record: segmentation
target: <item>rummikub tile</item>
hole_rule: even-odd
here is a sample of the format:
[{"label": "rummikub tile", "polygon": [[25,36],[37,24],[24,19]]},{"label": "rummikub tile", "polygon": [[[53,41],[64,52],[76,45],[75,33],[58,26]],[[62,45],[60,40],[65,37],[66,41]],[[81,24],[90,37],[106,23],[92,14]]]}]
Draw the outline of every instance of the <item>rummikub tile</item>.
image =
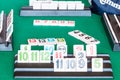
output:
[{"label": "rummikub tile", "polygon": [[91,45],[86,45],[86,52],[87,56],[97,56],[97,46],[95,45],[89,44]]},{"label": "rummikub tile", "polygon": [[50,51],[50,53],[52,56],[55,49],[55,46],[53,45],[44,45],[44,50],[46,51]]},{"label": "rummikub tile", "polygon": [[13,24],[11,24],[8,29],[6,35],[6,41],[9,41],[12,35],[13,31]]},{"label": "rummikub tile", "polygon": [[28,44],[32,46],[38,45],[39,44],[39,40],[34,38],[32,39],[28,39]]},{"label": "rummikub tile", "polygon": [[67,26],[71,26],[72,27],[73,26],[74,28],[75,24],[75,21],[67,21]]},{"label": "rummikub tile", "polygon": [[20,50],[30,51],[31,50],[31,46],[26,44],[22,44],[21,46],[20,44]]},{"label": "rummikub tile", "polygon": [[74,58],[64,58],[64,72],[75,72],[76,70],[76,59]]},{"label": "rummikub tile", "polygon": [[92,58],[92,72],[103,72],[103,59],[101,58]]},{"label": "rummikub tile", "polygon": [[29,61],[29,51],[19,50],[18,53],[18,63],[28,63]]},{"label": "rummikub tile", "polygon": [[66,42],[64,38],[56,38],[57,44],[66,44]]},{"label": "rummikub tile", "polygon": [[3,18],[4,12],[3,10],[0,14],[0,34],[2,32],[3,26]]},{"label": "rummikub tile", "polygon": [[61,45],[63,44],[59,45],[61,44],[57,45],[57,50],[62,51],[63,51],[63,56],[67,56],[68,50],[67,52],[68,48],[67,50],[67,45]]},{"label": "rummikub tile", "polygon": [[11,9],[11,10],[7,17],[7,32],[8,30],[13,23],[13,9]]},{"label": "rummikub tile", "polygon": [[68,9],[69,10],[75,10],[76,6],[75,7],[75,2],[73,1],[67,1]]},{"label": "rummikub tile", "polygon": [[87,58],[79,58],[77,59],[76,60],[77,64],[76,65],[76,72],[87,72],[88,67],[87,66]]},{"label": "rummikub tile", "polygon": [[74,45],[73,48],[73,53],[74,51],[73,55],[76,56],[76,53],[82,51],[84,51],[84,45]]},{"label": "rummikub tile", "polygon": [[40,58],[40,54],[39,51],[35,50],[31,50],[29,53],[29,63],[40,63],[40,59],[38,58]]},{"label": "rummikub tile", "polygon": [[47,39],[39,39],[39,46],[47,45],[48,43]]},{"label": "rummikub tile", "polygon": [[51,61],[51,55],[50,51],[46,51],[42,50],[40,52],[40,63],[50,63]]},{"label": "rummikub tile", "polygon": [[59,1],[59,10],[67,10],[67,3],[64,1]]},{"label": "rummikub tile", "polygon": [[47,44],[52,45],[56,44],[56,39],[54,38],[47,38],[46,41],[47,39]]},{"label": "rummikub tile", "polygon": [[33,3],[33,7],[34,11],[36,9],[41,9],[41,3],[35,2]]},{"label": "rummikub tile", "polygon": [[59,26],[59,21],[57,20],[50,20],[50,26]]},{"label": "rummikub tile", "polygon": [[53,55],[53,63],[55,59],[62,59],[64,57],[63,53],[65,52],[62,51],[54,50]]},{"label": "rummikub tile", "polygon": [[62,58],[56,58],[58,59],[54,59],[54,72],[64,72],[64,62],[63,64],[64,59]]}]

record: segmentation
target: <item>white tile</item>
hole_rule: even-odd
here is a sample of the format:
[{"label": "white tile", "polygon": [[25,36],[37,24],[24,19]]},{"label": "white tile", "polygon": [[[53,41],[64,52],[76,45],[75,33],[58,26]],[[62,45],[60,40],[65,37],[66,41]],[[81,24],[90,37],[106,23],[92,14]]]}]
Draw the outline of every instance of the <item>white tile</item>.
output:
[{"label": "white tile", "polygon": [[57,20],[50,20],[50,26],[59,26],[59,21]]},{"label": "white tile", "polygon": [[29,6],[33,6],[34,1],[38,1],[36,0],[29,0]]},{"label": "white tile", "polygon": [[48,43],[47,39],[39,39],[39,46],[49,45],[48,44]]},{"label": "white tile", "polygon": [[76,72],[76,59],[74,58],[64,58],[64,72]]},{"label": "white tile", "polygon": [[97,46],[93,44],[89,44],[91,45],[86,45],[86,52],[87,56],[97,56]]},{"label": "white tile", "polygon": [[39,45],[39,40],[34,38],[32,39],[28,39],[28,44],[32,46],[35,46]]},{"label": "white tile", "polygon": [[49,3],[53,0],[29,0],[29,6],[33,6],[34,1],[36,3]]},{"label": "white tile", "polygon": [[74,28],[75,24],[75,21],[67,21],[67,26],[71,26],[72,27],[73,26]]},{"label": "white tile", "polygon": [[4,11],[1,11],[0,16],[0,34],[2,32],[3,28],[3,19]]},{"label": "white tile", "polygon": [[82,3],[83,4],[79,3],[77,4],[76,5],[76,10],[84,10],[84,4]]},{"label": "white tile", "polygon": [[58,58],[54,60],[54,72],[64,72],[64,65],[63,60],[65,59],[61,58]]},{"label": "white tile", "polygon": [[76,56],[76,53],[82,51],[84,51],[84,45],[74,45],[73,48],[73,55]]},{"label": "white tile", "polygon": [[94,39],[89,41],[89,44],[100,44],[100,41],[95,39],[94,37]]},{"label": "white tile", "polygon": [[56,38],[56,43],[59,44],[66,44],[66,42],[64,38]]},{"label": "white tile", "polygon": [[42,6],[41,3],[34,2],[33,5],[33,9],[41,9]]},{"label": "white tile", "polygon": [[87,44],[91,44],[90,40],[91,41],[95,39],[94,38],[88,35],[87,35],[83,37],[84,42]]},{"label": "white tile", "polygon": [[67,10],[67,5],[66,1],[59,1],[58,5],[59,3],[59,10]]},{"label": "white tile", "polygon": [[58,8],[58,3],[56,2],[51,2],[50,6],[48,7],[52,10],[57,10]]},{"label": "white tile", "polygon": [[13,16],[14,12],[12,8],[7,17],[7,32],[13,23]]},{"label": "white tile", "polygon": [[51,24],[50,25],[50,20],[41,20],[41,24],[42,22],[41,26],[50,26]]},{"label": "white tile", "polygon": [[10,39],[12,35],[13,31],[13,24],[11,24],[8,29],[6,33],[6,41],[7,43]]},{"label": "white tile", "polygon": [[64,20],[59,20],[59,25],[57,26],[68,26],[68,22]]},{"label": "white tile", "polygon": [[63,52],[63,51],[54,50],[53,55],[53,63],[55,59],[62,59],[64,57]]},{"label": "white tile", "polygon": [[62,51],[63,52],[63,56],[67,56],[68,51],[67,50],[67,45],[64,45],[60,44],[58,45],[57,46],[57,50]]},{"label": "white tile", "polygon": [[54,38],[46,38],[48,46],[49,45],[53,45],[57,44],[56,41],[56,39]]},{"label": "white tile", "polygon": [[86,51],[76,51],[76,53],[75,57],[79,59],[80,58],[86,58]]},{"label": "white tile", "polygon": [[50,51],[50,53],[52,56],[55,49],[55,46],[53,45],[44,45],[44,50],[46,51]]},{"label": "white tile", "polygon": [[21,44],[20,46],[20,50],[28,51],[29,50],[30,51],[31,50],[31,46],[26,44]]},{"label": "white tile", "polygon": [[77,64],[76,65],[76,72],[87,72],[87,68],[88,70],[87,65],[87,58],[78,58],[80,59],[76,59]]},{"label": "white tile", "polygon": [[92,58],[92,72],[103,72],[103,58]]},{"label": "white tile", "polygon": [[29,61],[29,51],[19,50],[18,51],[18,63],[28,63]]},{"label": "white tile", "polygon": [[40,63],[50,63],[51,61],[51,55],[49,51],[47,51],[41,50],[40,53]]},{"label": "white tile", "polygon": [[46,10],[47,9],[48,11],[50,3],[42,3],[42,10]]},{"label": "white tile", "polygon": [[45,10],[57,10],[58,6],[58,4],[52,2],[50,3],[42,3],[42,9]]},{"label": "white tile", "polygon": [[68,10],[75,10],[76,6],[75,1],[67,1]]},{"label": "white tile", "polygon": [[33,23],[34,26],[38,26],[42,24],[42,20],[34,20]]},{"label": "white tile", "polygon": [[82,1],[75,1],[75,4],[82,4]]},{"label": "white tile", "polygon": [[40,54],[38,50],[31,50],[29,54],[29,63],[40,63]]}]

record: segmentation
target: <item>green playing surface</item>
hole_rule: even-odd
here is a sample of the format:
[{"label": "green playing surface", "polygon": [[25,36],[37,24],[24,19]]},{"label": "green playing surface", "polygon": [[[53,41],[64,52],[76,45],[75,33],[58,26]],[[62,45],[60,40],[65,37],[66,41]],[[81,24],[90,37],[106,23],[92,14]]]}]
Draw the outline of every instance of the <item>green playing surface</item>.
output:
[{"label": "green playing surface", "polygon": [[[32,38],[46,38],[53,37],[57,38],[61,37],[65,38],[68,46],[68,52],[71,53],[72,53],[73,49],[72,49],[74,44],[82,44],[86,45],[84,43],[68,35],[68,32],[76,29],[81,30],[81,31],[90,35],[94,37],[99,40],[100,40],[101,43],[97,46],[98,48],[98,53],[107,53],[110,55],[112,66],[114,78],[114,80],[120,80],[120,60],[119,62],[120,56],[120,52],[113,52],[111,47],[110,45],[109,38],[108,38],[103,25],[101,21],[101,16],[94,14],[93,13],[91,17],[21,17],[19,16],[20,8],[23,6],[28,6],[28,1],[30,0],[0,0],[0,11],[3,10],[8,14],[11,9],[14,9],[14,25],[13,40],[13,44],[14,50],[11,52],[0,52],[0,80],[13,80],[14,78],[14,56],[20,48],[21,43],[22,44],[26,44],[27,43],[27,39]],[[49,26],[33,26],[33,21],[34,19],[53,20],[74,20],[76,24],[76,26],[74,27],[67,27]],[[85,4],[85,5],[89,6],[87,0],[82,0]]]}]

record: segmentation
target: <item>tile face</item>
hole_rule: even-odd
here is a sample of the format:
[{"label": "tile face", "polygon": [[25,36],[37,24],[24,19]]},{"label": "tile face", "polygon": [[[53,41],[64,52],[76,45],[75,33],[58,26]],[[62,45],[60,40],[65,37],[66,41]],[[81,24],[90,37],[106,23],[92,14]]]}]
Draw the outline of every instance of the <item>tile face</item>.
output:
[{"label": "tile face", "polygon": [[33,4],[33,9],[41,9],[41,3],[35,2]]},{"label": "tile face", "polygon": [[42,10],[57,10],[58,4],[52,2],[50,3],[42,3]]},{"label": "tile face", "polygon": [[58,2],[59,8],[59,10],[67,10],[67,3],[64,1],[60,1]]},{"label": "tile face", "polygon": [[67,21],[67,26],[71,26],[72,27],[73,26],[74,28],[75,24],[75,21]]},{"label": "tile face", "polygon": [[103,59],[101,58],[92,58],[92,72],[103,72]]},{"label": "tile face", "polygon": [[3,18],[4,12],[3,10],[0,14],[0,34],[2,32],[3,26]]},{"label": "tile face", "polygon": [[11,10],[7,17],[7,32],[13,23],[13,9],[11,9]]},{"label": "tile face", "polygon": [[64,38],[56,38],[57,44],[66,44],[66,42]]},{"label": "tile face", "polygon": [[34,20],[33,23],[34,27],[35,26],[43,25],[43,24],[42,20]]},{"label": "tile face", "polygon": [[50,21],[52,20],[40,20],[42,21],[42,26],[51,26],[51,25]]},{"label": "tile face", "polygon": [[68,21],[63,20],[59,20],[59,25],[57,26],[68,26]]},{"label": "tile face", "polygon": [[6,35],[6,41],[8,42],[9,41],[11,36],[12,36],[13,30],[13,24],[11,24],[8,29]]},{"label": "tile face", "polygon": [[34,38],[35,39],[28,39],[28,44],[32,46],[33,44],[34,46],[39,44],[39,40]]},{"label": "tile face", "polygon": [[56,39],[54,38],[47,38],[47,42],[49,42],[47,44],[51,45],[55,45],[56,43]]},{"label": "tile face", "polygon": [[57,58],[59,59],[55,59],[54,62],[54,72],[64,72],[64,67],[63,60],[65,59],[61,58]]},{"label": "tile face", "polygon": [[47,45],[48,42],[47,39],[39,39],[39,46]]},{"label": "tile face", "polygon": [[29,63],[40,63],[39,57],[40,59],[40,55],[39,51],[35,50],[31,50],[33,51],[30,51],[29,56]]},{"label": "tile face", "polygon": [[29,51],[25,51],[19,50],[18,53],[18,63],[28,63],[29,61]]},{"label": "tile face", "polygon": [[74,45],[73,48],[73,55],[76,56],[76,53],[81,52],[79,51],[84,51],[84,45]]},{"label": "tile face", "polygon": [[75,10],[76,6],[74,1],[67,1],[68,10]]},{"label": "tile face", "polygon": [[28,51],[29,50],[30,51],[31,50],[31,46],[26,44],[21,44],[20,46],[20,50]]},{"label": "tile face", "polygon": [[50,20],[50,26],[59,26],[59,21],[57,20]]},{"label": "tile face", "polygon": [[51,7],[48,9],[53,10],[57,10],[58,6],[59,5],[55,3],[57,2],[53,3],[55,2],[51,2],[49,7]]},{"label": "tile face", "polygon": [[61,44],[57,45],[57,50],[62,51],[63,52],[63,56],[67,56],[68,51],[67,50],[67,45],[61,45],[63,44],[59,45]]},{"label": "tile face", "polygon": [[62,59],[64,57],[63,52],[64,51],[59,51],[57,50],[53,52],[53,63],[55,59]]},{"label": "tile face", "polygon": [[77,3],[76,6],[76,10],[84,10],[84,4],[82,3]]},{"label": "tile face", "polygon": [[86,51],[79,51],[78,53],[77,51],[75,57],[79,59],[80,58],[86,58]]},{"label": "tile face", "polygon": [[77,58],[76,61],[77,62],[76,67],[76,72],[87,72],[87,58]]},{"label": "tile face", "polygon": [[76,59],[74,58],[64,58],[64,71],[67,72],[75,72],[76,70]]},{"label": "tile face", "polygon": [[53,55],[54,49],[55,51],[55,46],[53,45],[44,45],[44,50],[46,51],[50,51],[50,55]]},{"label": "tile face", "polygon": [[91,45],[86,45],[86,52],[87,56],[97,56],[97,46],[95,45],[89,44]]},{"label": "tile face", "polygon": [[40,63],[50,63],[51,61],[51,55],[49,51],[43,51],[45,50],[42,51],[41,49],[40,54]]}]

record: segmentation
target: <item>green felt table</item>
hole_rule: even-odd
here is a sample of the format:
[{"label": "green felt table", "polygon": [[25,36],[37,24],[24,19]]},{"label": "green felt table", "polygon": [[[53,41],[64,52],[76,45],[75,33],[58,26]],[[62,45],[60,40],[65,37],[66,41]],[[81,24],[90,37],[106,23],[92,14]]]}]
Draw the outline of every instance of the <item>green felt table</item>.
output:
[{"label": "green felt table", "polygon": [[[110,55],[112,66],[114,78],[114,80],[120,80],[120,52],[113,52],[111,47],[110,45],[109,38],[108,38],[105,30],[103,25],[101,21],[101,16],[94,14],[93,13],[91,17],[54,17],[21,17],[19,16],[20,8],[23,6],[28,6],[29,0],[0,0],[0,11],[3,10],[8,14],[10,10],[10,9],[14,9],[14,24],[13,41],[13,46],[14,50],[11,52],[0,52],[0,80],[14,80],[14,56],[20,48],[20,45],[23,44],[27,44],[27,39],[32,38],[46,38],[53,37],[57,38],[61,37],[65,38],[68,46],[68,52],[71,53],[73,52],[73,45],[76,44],[82,44],[86,45],[84,43],[68,35],[68,32],[76,29],[80,30],[94,37],[99,40],[100,40],[101,43],[98,45],[97,46],[98,53],[107,53]],[[75,27],[67,27],[49,26],[34,26],[33,24],[33,20],[35,19],[52,20],[74,20],[76,24],[75,23]],[[88,0],[81,0],[86,4],[84,5],[89,6],[89,3],[86,1]]]}]

